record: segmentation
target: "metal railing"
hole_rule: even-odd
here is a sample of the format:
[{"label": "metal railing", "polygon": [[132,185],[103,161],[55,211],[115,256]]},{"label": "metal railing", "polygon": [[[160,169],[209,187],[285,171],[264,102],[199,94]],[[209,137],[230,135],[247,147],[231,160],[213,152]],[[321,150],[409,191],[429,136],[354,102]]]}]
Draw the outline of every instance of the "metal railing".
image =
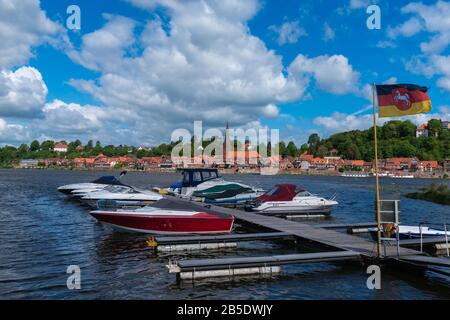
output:
[{"label": "metal railing", "polygon": [[[420,252],[423,252],[423,232],[422,228],[424,225],[425,224],[433,226],[441,226],[441,224],[436,223],[432,223],[422,222],[419,224],[420,240]],[[447,223],[445,223],[443,224],[444,228],[444,234],[446,246],[446,251],[447,257],[450,257],[450,252],[448,234],[448,230]]]}]

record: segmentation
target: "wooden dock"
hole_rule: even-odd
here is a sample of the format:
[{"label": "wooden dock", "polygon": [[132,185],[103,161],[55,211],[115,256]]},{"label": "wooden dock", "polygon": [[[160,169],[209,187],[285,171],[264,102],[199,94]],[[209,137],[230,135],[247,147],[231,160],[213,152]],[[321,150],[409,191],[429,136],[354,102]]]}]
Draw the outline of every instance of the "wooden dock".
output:
[{"label": "wooden dock", "polygon": [[[295,221],[288,220],[273,216],[266,216],[259,214],[227,208],[212,205],[208,205],[198,202],[192,202],[187,200],[171,197],[170,199],[180,204],[184,203],[189,205],[190,207],[195,206],[197,210],[208,210],[216,213],[223,214],[233,215],[236,219],[251,223],[255,225],[271,229],[275,231],[288,233],[299,238],[315,242],[342,250],[357,252],[364,256],[373,258],[376,257],[376,243],[364,238],[354,236],[335,231],[330,228],[325,229],[320,227]],[[390,257],[397,256],[397,248],[389,246],[384,253],[386,257]],[[400,255],[415,255],[419,254],[417,251],[400,247]]]},{"label": "wooden dock", "polygon": [[[333,225],[313,225],[284,219],[279,217],[269,216],[196,202],[170,197],[172,201],[177,202],[179,206],[185,205],[192,209],[203,210],[220,214],[232,215],[238,220],[271,230],[275,233],[279,233],[283,235],[290,235],[307,242],[313,242],[330,248],[321,252],[314,253],[314,259],[310,260],[303,254],[298,255],[292,260],[276,257],[277,265],[272,265],[273,257],[269,256],[263,257],[251,257],[228,259],[215,259],[184,261],[174,264],[169,264],[168,268],[173,272],[191,272],[190,268],[201,271],[203,275],[221,274],[228,275],[231,269],[240,269],[244,265],[253,272],[268,273],[274,272],[273,268],[281,264],[289,263],[317,262],[352,259],[357,255],[370,261],[378,259],[376,248],[377,244],[371,240],[332,230],[350,226],[345,224]],[[449,267],[450,259],[428,256],[418,251],[388,243],[382,247],[381,260],[388,261],[394,259],[400,263],[420,265],[425,267],[430,266],[440,266]],[[212,271],[221,269],[216,273],[206,272],[203,268],[208,268]],[[361,227],[372,226],[371,223],[360,224]],[[270,269],[257,269],[262,267],[267,267]]]}]

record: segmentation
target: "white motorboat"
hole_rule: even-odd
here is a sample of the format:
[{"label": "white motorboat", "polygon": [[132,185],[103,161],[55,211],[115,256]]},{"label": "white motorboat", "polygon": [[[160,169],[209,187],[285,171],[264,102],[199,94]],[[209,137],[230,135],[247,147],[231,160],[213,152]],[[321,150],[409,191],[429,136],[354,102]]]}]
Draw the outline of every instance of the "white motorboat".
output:
[{"label": "white motorboat", "polygon": [[390,174],[388,175],[390,178],[405,179],[413,179],[414,177],[414,175],[406,174]]},{"label": "white motorboat", "polygon": [[124,185],[119,180],[128,172],[124,171],[120,173],[119,178],[112,176],[103,176],[90,182],[84,183],[78,183],[66,185],[61,186],[56,189],[65,194],[70,195],[74,190],[87,189],[102,189],[109,185]]},{"label": "white motorboat", "polygon": [[228,181],[219,176],[217,169],[196,169],[184,169],[182,173],[183,178],[180,184],[175,185],[179,191],[179,196],[183,198],[199,201],[203,201],[218,204],[234,204],[254,200],[259,196],[263,194],[264,190],[252,187],[238,182]]},{"label": "white motorboat", "polygon": [[341,174],[341,177],[359,178],[366,178],[370,177],[370,174],[366,173],[355,173],[349,172],[345,172]]},{"label": "white motorboat", "polygon": [[296,186],[292,184],[281,184],[274,186],[276,187],[263,195],[257,198],[255,203],[247,208],[259,213],[269,215],[286,215],[290,214],[295,215],[309,215],[313,214],[330,215],[331,210],[339,203],[333,199],[327,199],[310,193],[304,190],[296,190]]},{"label": "white motorboat", "polygon": [[[399,240],[410,239],[417,239],[431,237],[446,237],[444,236],[450,237],[450,231],[447,231],[443,228],[434,228],[426,226],[411,226],[401,225],[398,227],[399,233]],[[376,240],[378,237],[378,230],[375,226],[374,228],[368,228],[370,234],[372,238]],[[392,230],[388,235],[393,238],[396,238],[396,230]],[[387,234],[383,232],[385,236]]]},{"label": "white motorboat", "polygon": [[88,205],[92,207],[96,207],[99,200],[114,200],[119,201],[122,203],[130,202],[134,205],[140,206],[144,206],[155,202],[163,198],[161,195],[152,191],[140,189],[134,187],[120,186],[111,186],[106,190],[90,192],[81,197],[80,200],[83,203]]}]

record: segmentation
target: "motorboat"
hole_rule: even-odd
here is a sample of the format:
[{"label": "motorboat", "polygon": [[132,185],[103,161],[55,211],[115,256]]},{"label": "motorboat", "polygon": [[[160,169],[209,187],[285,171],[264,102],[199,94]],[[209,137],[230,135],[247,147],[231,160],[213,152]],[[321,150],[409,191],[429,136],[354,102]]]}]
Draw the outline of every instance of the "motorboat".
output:
[{"label": "motorboat", "polygon": [[92,193],[92,194],[97,195],[101,193],[128,193],[132,192],[133,187],[125,185],[107,185],[102,188],[94,188],[76,189],[71,192],[70,195],[72,197],[79,200],[85,196]]},{"label": "motorboat", "polygon": [[152,234],[174,235],[187,234],[215,234],[230,233],[233,227],[234,217],[230,215],[226,215],[194,210],[181,210],[148,206],[132,210],[120,208],[110,208],[112,207],[103,208],[100,202],[98,209],[90,212],[92,216],[101,222],[123,230]]},{"label": "motorboat", "polygon": [[414,175],[408,174],[395,174],[394,173],[387,175],[391,178],[404,179],[413,179],[414,177]]},{"label": "motorboat", "polygon": [[264,193],[264,190],[255,188],[238,182],[228,181],[219,176],[217,169],[205,169],[194,168],[190,169],[183,169],[182,174],[183,179],[180,184],[173,185],[178,190],[181,197],[197,201],[201,201],[218,204],[225,203],[233,203],[253,200]]},{"label": "motorboat", "polygon": [[[443,228],[433,228],[425,226],[405,226],[401,225],[398,227],[399,233],[399,240],[412,239],[417,239],[431,237],[446,237],[444,236],[450,237],[450,231],[447,231]],[[378,229],[375,227],[368,229],[371,236],[374,240],[378,239]],[[396,230],[389,233],[387,232],[383,232],[383,236],[390,238],[396,238]]]},{"label": "motorboat", "polygon": [[163,196],[155,192],[147,190],[140,189],[135,187],[127,186],[108,186],[105,190],[90,192],[81,197],[80,200],[83,203],[88,205],[92,207],[96,207],[99,200],[117,200],[123,202],[131,202],[140,206],[144,206],[155,202],[163,198]]},{"label": "motorboat", "polygon": [[313,214],[330,215],[331,210],[339,203],[333,199],[326,199],[323,197],[312,194],[305,190],[298,190],[295,184],[279,184],[261,196],[257,198],[255,202],[247,206],[246,209],[267,215],[286,215],[290,214],[295,215],[308,215]]},{"label": "motorboat", "polygon": [[103,176],[90,182],[84,183],[78,183],[66,185],[61,186],[56,189],[65,194],[70,195],[74,190],[89,189],[95,189],[100,190],[104,188],[109,185],[123,185],[120,180],[128,171],[122,171],[119,176],[119,179],[114,176]]},{"label": "motorboat", "polygon": [[355,173],[349,172],[345,172],[340,175],[342,177],[359,178],[366,178],[370,177],[370,174],[366,173]]},{"label": "motorboat", "polygon": [[258,197],[264,194],[266,192],[262,189],[258,189],[245,186],[238,184],[230,184],[224,185],[215,186],[205,190],[193,192],[193,196],[202,198],[203,202],[211,204],[227,206],[229,205],[233,206],[238,205],[245,204],[250,201],[254,201]]}]

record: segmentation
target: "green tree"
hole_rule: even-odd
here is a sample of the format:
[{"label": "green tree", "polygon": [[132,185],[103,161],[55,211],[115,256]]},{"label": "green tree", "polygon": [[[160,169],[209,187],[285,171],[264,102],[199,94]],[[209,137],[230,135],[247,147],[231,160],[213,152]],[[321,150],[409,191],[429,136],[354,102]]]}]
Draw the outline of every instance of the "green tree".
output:
[{"label": "green tree", "polygon": [[40,145],[38,141],[37,140],[33,140],[31,144],[30,145],[30,151],[35,152],[33,151],[38,151],[40,149]]},{"label": "green tree", "polygon": [[297,148],[294,142],[292,141],[290,141],[287,146],[287,154],[292,157],[296,157],[298,152]]},{"label": "green tree", "polygon": [[429,136],[431,136],[438,137],[442,132],[442,125],[441,120],[437,119],[432,119],[428,121],[428,126]]}]

